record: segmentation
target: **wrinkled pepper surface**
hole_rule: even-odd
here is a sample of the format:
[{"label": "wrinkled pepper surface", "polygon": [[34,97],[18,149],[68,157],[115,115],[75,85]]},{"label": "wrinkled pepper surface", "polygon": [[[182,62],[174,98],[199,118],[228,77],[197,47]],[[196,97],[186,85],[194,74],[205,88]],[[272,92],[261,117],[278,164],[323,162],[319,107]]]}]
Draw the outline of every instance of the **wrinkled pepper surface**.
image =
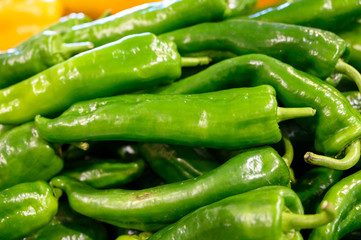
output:
[{"label": "wrinkled pepper surface", "polygon": [[[85,52],[52,67],[22,82],[0,91],[0,123],[7,124],[17,124],[32,120],[38,114],[46,115],[58,113],[64,110],[74,103],[83,100],[123,93],[128,93],[171,81],[179,77],[181,73],[181,59],[173,42],[162,41],[152,34],[145,33],[143,34],[129,36],[107,45]],[[91,62],[92,67],[88,67]]]},{"label": "wrinkled pepper surface", "polygon": [[264,186],[273,185],[287,185],[289,182],[289,174],[287,166],[284,161],[275,150],[269,147],[264,147],[255,149],[248,150],[231,159],[219,167],[199,177],[178,183],[174,183],[137,191],[117,189],[97,190],[75,180],[64,176],[56,177],[51,180],[51,185],[56,188],[60,188],[66,192],[71,207],[76,211],[86,216],[121,227],[146,231],[155,231],[179,219],[190,212],[200,207],[217,201],[229,196],[241,193]]},{"label": "wrinkled pepper surface", "polygon": [[67,142],[97,140],[119,140],[143,142],[164,143],[190,146],[232,149],[238,149],[280,142],[282,135],[277,123],[291,118],[314,116],[315,112],[312,108],[281,108],[277,106],[275,91],[271,86],[265,85],[257,87],[233,89],[210,93],[187,95],[165,95],[153,94],[125,95],[81,102],[74,105],[57,118],[49,119],[39,116],[35,119],[36,125],[43,137],[50,141],[57,142]]},{"label": "wrinkled pepper surface", "polygon": [[49,223],[56,214],[58,209],[58,200],[54,197],[53,192],[48,183],[41,181],[31,182],[19,184],[4,190],[0,191],[0,239],[15,240],[28,235]]}]

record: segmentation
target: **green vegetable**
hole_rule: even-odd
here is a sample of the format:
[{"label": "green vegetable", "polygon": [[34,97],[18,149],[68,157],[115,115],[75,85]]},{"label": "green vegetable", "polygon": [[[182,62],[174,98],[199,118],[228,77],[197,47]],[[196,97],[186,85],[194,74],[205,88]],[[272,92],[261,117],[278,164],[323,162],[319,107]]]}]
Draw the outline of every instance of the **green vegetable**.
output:
[{"label": "green vegetable", "polygon": [[187,95],[158,95],[154,94],[132,95],[126,95],[81,102],[74,105],[60,116],[54,119],[47,119],[43,117],[37,116],[35,122],[42,136],[53,142],[71,142],[93,140],[117,140],[164,143],[202,147],[238,149],[278,142],[282,138],[278,122],[293,118],[314,116],[315,112],[312,108],[304,108],[290,109],[278,107],[274,89],[268,85],[251,88],[233,89],[211,93]]},{"label": "green vegetable", "polygon": [[0,239],[15,240],[26,236],[47,224],[55,215],[58,209],[58,200],[53,195],[53,191],[46,182],[40,181],[36,182],[32,182],[19,184],[10,188],[0,191],[0,235]]},{"label": "green vegetable", "polygon": [[50,68],[20,83],[0,91],[0,123],[7,124],[17,124],[32,120],[38,114],[48,115],[61,112],[74,103],[83,100],[123,93],[128,93],[171,81],[179,77],[181,73],[181,59],[173,42],[161,41],[154,35],[145,33],[126,37],[115,42],[83,53]]},{"label": "green vegetable", "polygon": [[291,65],[296,68],[319,77],[323,79],[329,77],[335,69],[337,62],[343,59],[347,59],[350,52],[350,47],[345,41],[333,33],[319,29],[276,23],[271,23],[241,19],[232,19],[230,20],[213,23],[204,23],[160,35],[160,38],[170,40],[175,42],[178,50],[182,56],[186,55],[191,56],[210,56],[214,59],[222,59],[226,52],[231,54],[225,58],[228,58],[253,53],[261,53],[273,57]]},{"label": "green vegetable", "polygon": [[151,231],[157,230],[177,220],[192,211],[200,207],[233,195],[248,191],[259,187],[271,185],[287,185],[289,182],[289,174],[287,166],[281,157],[270,146],[246,151],[238,155],[219,167],[205,174],[194,179],[137,191],[116,189],[110,190],[97,190],[75,180],[64,176],[52,178],[51,183],[52,186],[64,190],[67,194],[70,205],[74,210],[82,214],[120,227],[140,230]]},{"label": "green vegetable", "polygon": [[[290,66],[270,57],[257,54],[251,54],[223,61],[212,66],[204,71],[165,87],[157,92],[163,94],[171,94],[200,93],[214,91],[227,88],[245,86],[256,86],[264,84],[268,84],[274,87],[277,93],[277,97],[284,106],[289,107],[311,107],[317,110],[315,118],[305,119],[299,122],[307,129],[315,133],[315,141],[314,145],[316,150],[329,156],[333,156],[342,151],[352,142],[361,136],[361,116],[349,103],[346,98],[335,89],[323,81],[313,76],[295,69]],[[348,168],[353,166],[349,163]]]},{"label": "green vegetable", "polygon": [[317,207],[320,203],[322,199],[325,194],[333,185],[339,181],[342,175],[343,171],[336,170],[322,167],[317,167],[319,168],[314,168],[308,171],[303,175],[298,178],[296,183],[291,187],[297,194],[299,196],[306,213],[314,213]]},{"label": "green vegetable", "polygon": [[194,178],[202,175],[219,166],[220,164],[213,159],[212,155],[204,149],[198,148],[193,148],[177,145],[144,143],[140,145],[140,150],[142,155],[156,173],[164,179],[167,183],[171,183]]},{"label": "green vegetable", "polygon": [[59,202],[59,208],[57,213],[55,217],[45,226],[36,232],[25,238],[22,240],[58,240],[62,239],[81,240],[104,240],[108,239],[106,230],[102,223],[76,213],[74,210],[72,210],[66,202]]},{"label": "green vegetable", "polygon": [[84,166],[73,169],[62,173],[61,175],[67,176],[77,180],[85,183],[95,188],[107,188],[121,186],[132,181],[137,178],[141,175],[144,169],[144,161],[140,159],[134,162],[126,163],[121,163],[116,160],[109,160],[92,159],[88,160],[83,160]]},{"label": "green vegetable", "polygon": [[128,35],[149,32],[156,34],[160,34],[201,22],[216,21],[222,19],[227,7],[225,0],[169,0],[158,2],[145,4],[129,9],[120,12],[111,16],[88,23],[76,26],[70,31],[64,35],[65,42],[80,42],[89,41],[98,46],[115,41]]},{"label": "green vegetable", "polygon": [[36,35],[27,40],[15,48],[0,53],[0,88],[4,88],[26,79],[52,66],[64,61],[77,53],[93,48],[93,44],[89,42],[65,44],[60,35],[70,30],[72,26],[90,21],[90,19],[83,14],[71,14],[71,15],[61,18],[59,22],[53,25]]},{"label": "green vegetable", "polygon": [[0,136],[0,190],[7,188],[20,183],[41,180],[48,180],[60,172],[63,167],[63,161],[55,152],[51,145],[38,135],[39,134],[33,123],[28,123],[12,129]]},{"label": "green vegetable", "polygon": [[299,229],[321,226],[333,220],[334,216],[334,210],[332,205],[325,202],[322,209],[322,213],[314,215],[303,215],[303,208],[301,203],[295,192],[286,187],[275,186],[264,187],[245,193],[230,197],[209,205],[203,207],[187,215],[177,222],[161,230],[153,235],[149,240],[189,240],[197,239],[201,240],[224,239],[232,240],[240,239],[244,240],[283,239],[302,239]]},{"label": "green vegetable", "polygon": [[[361,182],[361,171],[359,171],[343,179],[330,188],[324,197],[322,201],[328,201],[334,205],[336,212],[336,216],[334,220],[326,225],[321,227],[315,228],[312,232],[309,239],[312,240],[325,239],[334,240],[339,239],[348,233],[360,228],[361,226],[361,213],[360,208],[361,190],[360,186]],[[318,208],[318,212],[321,210]]]},{"label": "green vegetable", "polygon": [[358,0],[296,0],[298,1],[287,2],[279,6],[272,7],[252,14],[247,17],[250,19],[271,22],[277,22],[286,23],[305,26],[309,26],[333,31],[345,28],[358,19],[361,14],[361,2]]}]

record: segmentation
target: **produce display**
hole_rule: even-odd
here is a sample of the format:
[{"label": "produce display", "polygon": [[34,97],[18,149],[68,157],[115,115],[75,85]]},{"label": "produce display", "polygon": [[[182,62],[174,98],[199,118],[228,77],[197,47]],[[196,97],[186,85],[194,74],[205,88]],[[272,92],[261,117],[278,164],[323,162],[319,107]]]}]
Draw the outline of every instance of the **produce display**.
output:
[{"label": "produce display", "polygon": [[[51,25],[14,47],[0,52],[0,239],[17,240],[61,239],[84,240],[193,240],[197,239],[218,240],[305,239],[316,240],[361,239],[361,76],[361,2],[357,0],[192,0],[135,1],[131,3],[103,1],[102,6],[92,3],[84,8],[85,13],[71,13],[68,9],[81,9],[82,1],[50,1],[67,14]],[[114,6],[113,11],[105,11],[107,6]]]}]

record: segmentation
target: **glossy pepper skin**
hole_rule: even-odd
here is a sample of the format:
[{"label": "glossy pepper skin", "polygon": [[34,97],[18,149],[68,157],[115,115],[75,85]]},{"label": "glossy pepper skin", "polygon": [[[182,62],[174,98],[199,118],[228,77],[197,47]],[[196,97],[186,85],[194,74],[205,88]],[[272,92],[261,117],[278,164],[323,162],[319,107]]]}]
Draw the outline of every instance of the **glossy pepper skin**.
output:
[{"label": "glossy pepper skin", "polygon": [[32,120],[38,114],[47,115],[61,112],[75,102],[123,93],[127,93],[169,82],[179,77],[181,73],[181,60],[174,43],[167,41],[160,41],[154,34],[145,33],[143,34],[129,36],[104,46],[85,52],[52,67],[22,82],[0,91],[0,123],[9,124],[16,124]]},{"label": "glossy pepper skin", "polygon": [[257,240],[270,239],[274,240],[289,239],[302,239],[298,230],[292,230],[288,232],[284,232],[282,228],[282,212],[289,211],[298,214],[303,214],[303,208],[301,202],[294,191],[286,187],[278,186],[270,186],[261,188],[237,195],[229,197],[198,209],[174,223],[155,233],[149,240],[191,240],[195,239],[204,240],[215,239],[244,240]]},{"label": "glossy pepper skin", "polygon": [[58,200],[54,197],[53,192],[48,183],[41,181],[31,182],[19,184],[10,188],[0,191],[0,238],[10,240],[24,237],[44,226],[55,216],[58,209]]},{"label": "glossy pepper skin", "polygon": [[361,112],[361,93],[357,91],[351,91],[347,92],[342,92],[342,93],[347,99],[353,108],[354,108],[359,112]]},{"label": "glossy pepper skin", "polygon": [[291,65],[296,68],[322,78],[329,77],[332,73],[339,58],[347,58],[350,51],[349,45],[342,39],[333,33],[319,29],[276,23],[271,23],[241,19],[232,19],[230,20],[214,23],[204,23],[160,35],[160,38],[174,41],[181,55],[207,55],[211,52],[215,55],[220,54],[224,55],[225,51],[230,53],[230,57],[254,53],[261,53],[273,57]]},{"label": "glossy pepper skin", "polygon": [[296,183],[291,187],[297,194],[302,202],[306,213],[310,214],[315,212],[317,207],[320,203],[323,197],[328,190],[341,179],[343,171],[336,170],[322,167],[317,167],[319,168],[314,168],[308,171],[303,175],[297,179]]},{"label": "glossy pepper skin", "polygon": [[80,42],[89,41],[98,46],[117,40],[128,35],[146,32],[151,32],[155,34],[159,34],[195,24],[200,22],[215,21],[222,19],[227,6],[224,0],[170,0],[153,3],[144,4],[118,13],[108,17],[84,24],[73,27],[72,30],[64,35],[65,42]]},{"label": "glossy pepper skin", "polygon": [[140,144],[140,151],[142,155],[156,173],[164,179],[167,183],[171,183],[189,179],[200,176],[216,168],[220,165],[206,149],[197,148],[193,148],[177,145],[144,143],[146,144]]},{"label": "glossy pepper skin", "polygon": [[90,49],[93,45],[91,43],[73,44],[65,44],[60,35],[71,29],[72,26],[89,21],[89,19],[82,14],[72,14],[68,16],[61,18],[59,22],[51,26],[42,32],[32,37],[15,48],[0,53],[0,88],[4,88],[26,79],[52,66],[64,61],[77,53]]},{"label": "glossy pepper skin", "polygon": [[180,182],[137,191],[116,189],[108,190],[98,190],[88,187],[84,184],[63,176],[54,178],[50,181],[52,186],[64,190],[67,194],[70,205],[74,210],[82,214],[120,227],[140,230],[145,231],[154,231],[159,229],[170,223],[174,222],[188,213],[200,207],[214,202],[229,196],[245,192],[259,187],[271,185],[287,185],[289,182],[289,174],[287,166],[284,161],[275,150],[269,147],[264,147],[255,149],[248,150],[238,155],[219,167],[199,177],[185,181]]},{"label": "glossy pepper skin", "polygon": [[57,214],[53,218],[49,223],[34,233],[21,240],[58,240],[62,239],[81,240],[106,240],[108,235],[106,230],[102,223],[87,217],[81,215],[77,213],[71,209],[67,202],[59,202],[59,206]]},{"label": "glossy pepper skin", "polygon": [[226,2],[228,6],[224,14],[225,19],[226,18],[230,18],[244,15],[250,13],[257,3],[259,1],[255,0],[226,0]]},{"label": "glossy pepper skin", "polygon": [[38,135],[39,134],[33,123],[28,123],[12,129],[0,136],[0,157],[1,161],[0,168],[0,190],[4,189],[23,182],[28,182],[40,180],[48,180],[60,172],[63,167],[63,161],[55,152],[51,145]]},{"label": "glossy pepper skin", "polygon": [[[323,200],[326,200],[334,204],[336,212],[336,218],[330,223],[324,226],[314,229],[311,234],[309,240],[324,239],[336,240],[340,239],[344,235],[357,229],[361,227],[361,213],[359,209],[360,207],[361,190],[360,186],[361,182],[361,170],[355,173],[344,178],[333,186],[329,190],[324,197]],[[357,217],[357,221],[352,221],[355,213]]]},{"label": "glossy pepper skin", "polygon": [[83,182],[92,187],[97,188],[103,188],[118,187],[130,182],[139,177],[143,173],[145,165],[144,160],[140,159],[136,161],[128,163],[122,163],[118,161],[114,160],[109,160],[91,159],[82,161],[84,166],[69,170],[62,173],[61,175],[67,176],[77,180]]},{"label": "glossy pepper skin", "polygon": [[197,74],[182,80],[176,82],[157,91],[162,94],[185,94],[209,92],[233,87],[248,86],[255,86],[264,84],[268,84],[274,87],[277,93],[278,99],[287,107],[311,107],[316,109],[316,118],[309,121],[307,118],[302,119],[302,124],[311,131],[315,132],[315,149],[327,155],[333,155],[344,149],[346,145],[361,136],[361,116],[349,103],[345,97],[334,88],[320,79],[296,69],[273,58],[264,55],[256,54],[251,54],[227,60],[220,62]]},{"label": "glossy pepper skin", "polygon": [[350,44],[351,48],[350,56],[349,59],[349,63],[353,66],[358,70],[360,71],[361,69],[361,51],[360,47],[361,41],[359,36],[361,35],[361,24],[358,20],[358,22],[350,26],[350,27],[343,31],[338,32],[337,34],[347,42]]},{"label": "glossy pepper skin", "polygon": [[59,142],[116,140],[175,144],[196,147],[204,147],[232,149],[238,149],[274,143],[281,140],[281,132],[278,126],[278,108],[274,89],[266,85],[253,88],[242,88],[202,94],[184,95],[164,95],[152,94],[126,95],[87,101],[75,104],[60,116],[54,119],[49,119],[39,116],[35,119],[36,125],[43,137],[52,142]]},{"label": "glossy pepper skin", "polygon": [[361,13],[361,2],[358,0],[298,0],[300,1],[287,2],[279,6],[269,8],[252,14],[247,17],[250,19],[268,22],[277,22],[286,23],[305,26],[309,26],[322,29],[334,31],[337,30],[342,29],[358,19]]}]

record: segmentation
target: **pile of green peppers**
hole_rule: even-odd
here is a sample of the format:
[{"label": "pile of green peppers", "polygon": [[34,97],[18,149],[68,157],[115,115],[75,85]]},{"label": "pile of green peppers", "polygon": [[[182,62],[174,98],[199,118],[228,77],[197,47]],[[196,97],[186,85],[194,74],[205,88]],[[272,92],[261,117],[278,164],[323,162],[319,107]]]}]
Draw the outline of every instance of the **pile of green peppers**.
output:
[{"label": "pile of green peppers", "polygon": [[258,0],[164,0],[142,5],[92,21],[83,14],[72,14],[13,49],[0,53],[0,239],[15,240],[66,239],[115,240],[219,240],[304,239],[317,240],[360,239],[361,231],[361,81],[361,2],[357,0],[308,0],[286,1],[266,9],[254,10]]}]

